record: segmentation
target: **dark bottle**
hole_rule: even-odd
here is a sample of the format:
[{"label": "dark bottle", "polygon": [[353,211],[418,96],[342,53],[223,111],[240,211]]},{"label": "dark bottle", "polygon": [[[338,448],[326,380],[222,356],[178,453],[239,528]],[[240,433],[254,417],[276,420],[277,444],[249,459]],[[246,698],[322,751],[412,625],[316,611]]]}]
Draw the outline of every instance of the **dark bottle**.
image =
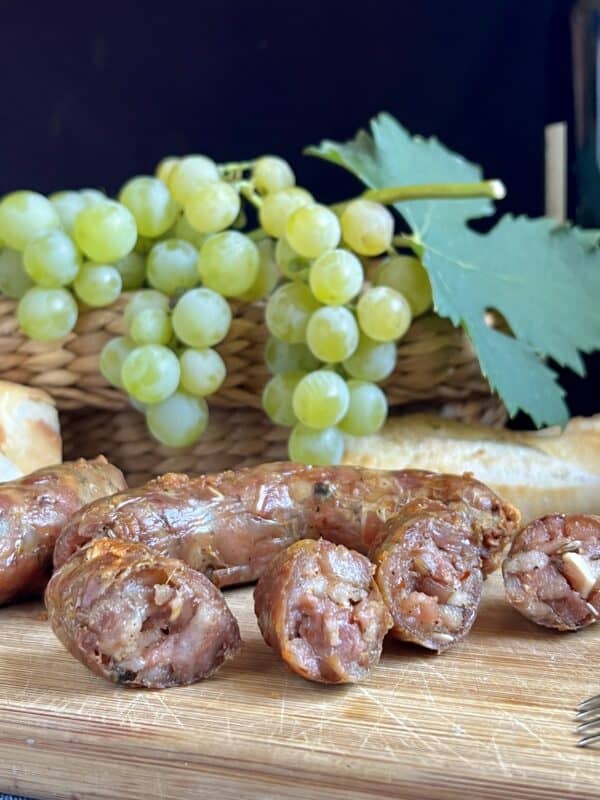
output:
[{"label": "dark bottle", "polygon": [[576,193],[575,217],[578,224],[585,227],[600,228],[600,0],[579,0],[574,7],[571,15],[575,117],[575,137],[576,157],[575,161]]}]

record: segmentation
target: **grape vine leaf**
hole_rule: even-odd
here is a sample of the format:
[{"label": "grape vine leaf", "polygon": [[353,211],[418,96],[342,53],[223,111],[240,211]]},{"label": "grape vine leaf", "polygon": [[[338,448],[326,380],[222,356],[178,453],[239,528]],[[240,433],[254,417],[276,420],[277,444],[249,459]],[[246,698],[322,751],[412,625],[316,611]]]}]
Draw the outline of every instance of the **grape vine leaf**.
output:
[{"label": "grape vine leaf", "polygon": [[[565,424],[569,413],[555,372],[541,360],[549,357],[583,375],[585,371],[580,353],[600,349],[600,250],[585,245],[578,230],[549,219],[505,216],[485,235],[469,229],[468,220],[491,214],[494,206],[484,198],[399,202],[396,207],[412,230],[412,247],[422,260],[431,278],[435,312],[465,329],[473,343],[480,365],[492,388],[498,392],[512,416],[521,408],[538,424]],[[371,122],[372,135],[361,131],[353,141],[341,145],[328,140],[307,152],[346,168],[371,188],[428,183],[474,182],[481,179],[481,168],[468,162],[433,139],[414,138],[389,114],[381,114]],[[484,320],[488,310],[498,310],[506,321],[513,335],[489,327]]]}]

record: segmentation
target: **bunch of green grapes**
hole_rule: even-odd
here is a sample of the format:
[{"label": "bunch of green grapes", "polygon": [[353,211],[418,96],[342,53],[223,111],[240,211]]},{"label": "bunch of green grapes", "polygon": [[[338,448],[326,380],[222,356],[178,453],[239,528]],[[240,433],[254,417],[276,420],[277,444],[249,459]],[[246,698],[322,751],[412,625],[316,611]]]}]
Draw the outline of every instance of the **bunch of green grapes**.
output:
[{"label": "bunch of green grapes", "polygon": [[[271,335],[264,356],[273,376],[263,391],[263,407],[274,422],[292,427],[289,443],[290,458],[309,463],[335,463],[341,459],[344,433],[363,435],[377,431],[387,416],[387,401],[379,385],[395,368],[397,340],[407,331],[412,318],[431,306],[431,290],[425,270],[416,259],[393,251],[393,217],[384,206],[362,198],[350,202],[337,212],[315,202],[309,191],[295,185],[295,175],[286,161],[274,156],[220,166],[204,155],[164,158],[152,176],[137,176],[125,183],[115,200],[96,190],[66,191],[47,196],[25,190],[7,195],[0,202],[0,292],[18,300],[17,317],[22,330],[29,338],[49,341],[63,337],[74,328],[80,307],[110,306],[123,291],[136,291],[125,310],[126,335],[110,340],[100,353],[100,371],[111,384],[127,392],[135,406],[144,412],[150,432],[162,443],[175,447],[189,446],[201,436],[209,421],[206,398],[218,390],[226,378],[226,367],[215,346],[227,336],[232,320],[230,300],[252,302],[267,297],[266,323]],[[261,228],[245,234],[245,204],[256,208]],[[371,281],[365,281],[365,267],[375,263],[379,263]]]},{"label": "bunch of green grapes", "polygon": [[[277,240],[275,255],[281,271],[289,280],[277,288],[266,303],[266,323],[271,335],[264,357],[273,376],[263,391],[263,405],[271,420],[293,428],[289,440],[290,459],[313,464],[339,463],[343,454],[344,433],[359,436],[375,433],[384,423],[388,410],[385,392],[377,385],[391,374],[396,365],[396,342],[407,332],[413,318],[429,309],[433,300],[427,272],[415,257],[398,254],[393,248],[394,219],[387,207],[362,197],[343,205],[338,212],[315,202],[307,191],[298,187],[286,187],[265,195],[258,212],[262,228]],[[378,263],[376,270],[370,269],[376,256]],[[365,266],[371,280],[365,280]]]}]

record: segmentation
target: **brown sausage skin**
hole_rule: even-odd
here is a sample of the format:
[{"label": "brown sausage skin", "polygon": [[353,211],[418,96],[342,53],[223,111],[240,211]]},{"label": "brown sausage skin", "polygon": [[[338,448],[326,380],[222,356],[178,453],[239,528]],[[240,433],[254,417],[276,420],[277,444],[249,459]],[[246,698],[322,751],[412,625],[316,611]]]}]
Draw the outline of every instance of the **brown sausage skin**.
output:
[{"label": "brown sausage skin", "polygon": [[60,536],[55,551],[55,565],[59,566],[82,544],[92,538],[106,535],[142,542],[170,556],[177,557],[206,574],[218,587],[248,582],[258,579],[273,556],[299,539],[323,537],[367,555],[387,520],[398,513],[407,502],[419,497],[434,499],[449,507],[459,507],[470,515],[474,539],[481,552],[486,574],[498,566],[504,550],[514,534],[519,515],[515,508],[505,503],[487,487],[469,476],[440,475],[417,470],[385,471],[348,467],[311,467],[290,463],[275,463],[191,479],[184,475],[167,474],[141,487],[93,504],[72,519]]},{"label": "brown sausage skin", "polygon": [[0,485],[0,605],[19,599],[41,594],[51,573],[53,548],[58,535],[69,518],[84,505],[101,497],[126,489],[126,483],[122,473],[101,456],[92,461],[80,460],[41,469],[19,480]]},{"label": "brown sausage skin", "polygon": [[435,501],[417,500],[405,507],[399,515],[388,522],[380,543],[375,545],[371,555],[376,567],[375,579],[393,619],[392,635],[396,638],[415,643],[440,653],[465,637],[474,623],[480,603],[483,580],[479,548],[473,543],[469,515],[461,510],[453,510]]},{"label": "brown sausage skin", "polygon": [[600,516],[552,514],[533,521],[518,534],[503,565],[504,582],[507,599],[521,614],[539,625],[562,631],[574,631],[596,622],[600,614]]},{"label": "brown sausage skin", "polygon": [[164,688],[189,684],[208,677],[237,652],[241,643],[238,625],[219,590],[204,576],[179,561],[162,556],[140,544],[108,539],[96,539],[77,553],[51,578],[46,590],[45,599],[50,623],[56,635],[72,655],[97,674],[114,682],[133,687]]},{"label": "brown sausage skin", "polygon": [[255,610],[261,632],[265,640],[282,658],[292,670],[306,679],[326,683],[353,683],[364,679],[379,660],[384,637],[391,625],[391,619],[373,579],[373,566],[366,557],[343,546],[322,540],[301,540],[277,555],[271,562],[257,584],[254,594]]}]

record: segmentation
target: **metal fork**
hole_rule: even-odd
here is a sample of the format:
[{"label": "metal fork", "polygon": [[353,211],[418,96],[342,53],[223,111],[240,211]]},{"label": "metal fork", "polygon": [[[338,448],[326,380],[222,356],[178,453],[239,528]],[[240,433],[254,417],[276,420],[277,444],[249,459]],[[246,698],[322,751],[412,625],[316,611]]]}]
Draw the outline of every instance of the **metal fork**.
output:
[{"label": "metal fork", "polygon": [[600,695],[596,695],[580,703],[576,710],[576,720],[578,723],[576,730],[577,734],[583,734],[577,743],[577,747],[586,747],[596,742],[600,741]]}]

